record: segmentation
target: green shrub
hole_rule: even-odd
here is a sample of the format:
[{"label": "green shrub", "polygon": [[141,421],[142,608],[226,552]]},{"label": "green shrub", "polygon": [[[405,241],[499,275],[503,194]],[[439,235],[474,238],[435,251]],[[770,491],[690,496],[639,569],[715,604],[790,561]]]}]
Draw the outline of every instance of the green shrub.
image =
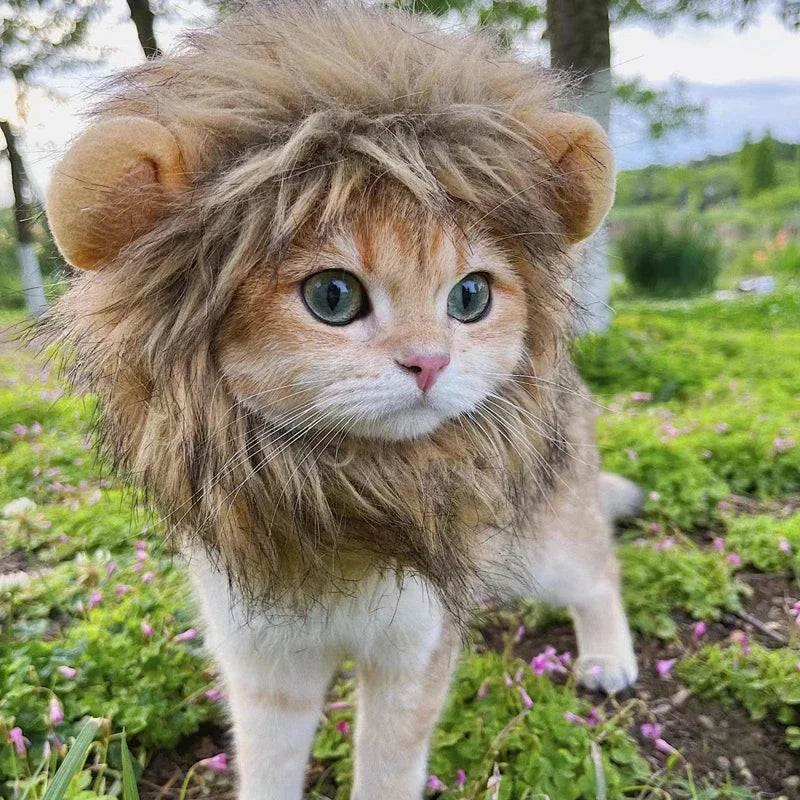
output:
[{"label": "green shrub", "polygon": [[712,290],[720,267],[720,251],[718,243],[709,233],[687,224],[677,231],[671,230],[659,220],[653,220],[629,231],[619,245],[624,275],[633,288],[644,294],[663,297],[691,296]]},{"label": "green shrub", "polygon": [[746,201],[745,207],[749,212],[782,211],[790,211],[800,209],[800,184],[790,184],[773,188],[763,192],[757,196]]},{"label": "green shrub", "polygon": [[739,554],[745,564],[751,565],[762,572],[779,573],[791,570],[800,576],[800,513],[783,520],[777,520],[771,516],[753,515],[738,516],[729,521],[726,539],[727,548]]},{"label": "green shrub", "polygon": [[673,544],[671,540],[662,540],[659,548],[654,541],[640,540],[634,543],[623,544],[617,549],[623,576],[623,592],[630,625],[641,635],[669,639],[675,636],[677,628],[672,616],[673,611],[681,610],[696,619],[718,619],[723,611],[738,609],[740,584],[731,576],[731,570],[722,554],[703,550],[683,539]]},{"label": "green shrub", "polygon": [[[640,797],[641,782],[648,778],[648,767],[627,730],[632,722],[629,707],[616,711],[598,709],[600,722],[594,728],[575,719],[590,714],[590,703],[576,696],[570,684],[558,685],[546,676],[536,677],[524,661],[492,653],[467,655],[457,671],[447,705],[433,739],[429,771],[446,787],[435,795],[443,800],[492,797],[502,800],[531,800],[547,797],[563,800],[588,800],[597,796],[596,771],[592,757],[593,746],[602,764],[610,798]],[[353,767],[351,739],[336,726],[353,721],[351,708],[332,712],[322,725],[314,747],[314,758],[331,766],[337,800],[349,798]],[[495,774],[497,793],[486,792],[486,783]],[[351,687],[344,684],[342,699],[349,700]],[[525,707],[523,691],[534,701],[529,709]],[[459,769],[463,771],[464,787],[457,788]]]},{"label": "green shrub", "polygon": [[770,715],[788,727],[786,732],[788,745],[794,749],[800,749],[800,730],[796,724],[800,718],[800,672],[797,651],[789,647],[771,650],[755,644],[737,644],[725,648],[715,645],[708,646],[678,665],[677,672],[693,692],[703,698],[716,700],[726,705],[737,702],[743,705],[753,719],[758,720]]}]

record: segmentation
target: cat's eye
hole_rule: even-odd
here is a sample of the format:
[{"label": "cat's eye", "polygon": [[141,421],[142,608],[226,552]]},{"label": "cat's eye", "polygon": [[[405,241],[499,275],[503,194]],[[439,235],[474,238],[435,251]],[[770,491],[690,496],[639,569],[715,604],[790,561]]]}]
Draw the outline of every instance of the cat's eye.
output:
[{"label": "cat's eye", "polygon": [[365,313],[368,307],[366,292],[358,279],[350,273],[339,270],[324,270],[309,277],[302,285],[302,296],[310,312],[321,321],[331,325],[346,325]]},{"label": "cat's eye", "polygon": [[463,323],[475,322],[483,318],[489,309],[491,298],[491,292],[488,276],[482,273],[471,273],[458,282],[449,293],[447,304],[447,312],[449,316]]}]

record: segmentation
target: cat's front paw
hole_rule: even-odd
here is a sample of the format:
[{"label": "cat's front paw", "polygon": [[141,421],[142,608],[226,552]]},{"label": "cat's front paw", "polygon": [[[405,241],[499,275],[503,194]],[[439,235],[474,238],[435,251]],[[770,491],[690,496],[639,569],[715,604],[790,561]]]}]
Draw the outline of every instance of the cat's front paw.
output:
[{"label": "cat's front paw", "polygon": [[577,681],[586,688],[595,691],[601,691],[607,694],[615,694],[629,687],[637,680],[638,670],[634,654],[632,652],[622,657],[614,655],[604,655],[596,656],[588,655],[579,657],[575,662],[574,673]]}]

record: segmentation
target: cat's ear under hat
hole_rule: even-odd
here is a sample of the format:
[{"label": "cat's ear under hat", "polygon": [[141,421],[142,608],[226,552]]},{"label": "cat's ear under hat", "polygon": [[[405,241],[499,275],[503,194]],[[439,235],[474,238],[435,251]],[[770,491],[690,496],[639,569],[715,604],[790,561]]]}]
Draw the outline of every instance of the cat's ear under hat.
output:
[{"label": "cat's ear under hat", "polygon": [[153,228],[175,196],[188,186],[186,167],[179,142],[170,130],[154,120],[137,117],[118,117],[104,120],[92,126],[75,141],[54,171],[47,197],[47,217],[56,242],[65,259],[75,267],[88,270],[101,268],[125,246]]},{"label": "cat's ear under hat", "polygon": [[595,120],[585,116],[567,113],[546,114],[537,121],[537,132],[544,143],[546,153],[554,168],[558,211],[564,222],[565,232],[570,243],[576,243],[588,237],[597,230],[613,203],[615,191],[614,155],[605,132]]}]

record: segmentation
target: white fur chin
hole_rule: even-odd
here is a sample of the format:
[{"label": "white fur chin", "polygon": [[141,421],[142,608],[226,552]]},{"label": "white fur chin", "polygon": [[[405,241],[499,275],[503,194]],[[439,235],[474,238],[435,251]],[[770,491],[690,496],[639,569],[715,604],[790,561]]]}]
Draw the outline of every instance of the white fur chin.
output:
[{"label": "white fur chin", "polygon": [[446,417],[439,411],[431,407],[419,406],[414,408],[394,411],[378,419],[361,422],[352,429],[352,435],[365,438],[389,441],[407,441],[420,438],[429,435],[445,421]]}]

